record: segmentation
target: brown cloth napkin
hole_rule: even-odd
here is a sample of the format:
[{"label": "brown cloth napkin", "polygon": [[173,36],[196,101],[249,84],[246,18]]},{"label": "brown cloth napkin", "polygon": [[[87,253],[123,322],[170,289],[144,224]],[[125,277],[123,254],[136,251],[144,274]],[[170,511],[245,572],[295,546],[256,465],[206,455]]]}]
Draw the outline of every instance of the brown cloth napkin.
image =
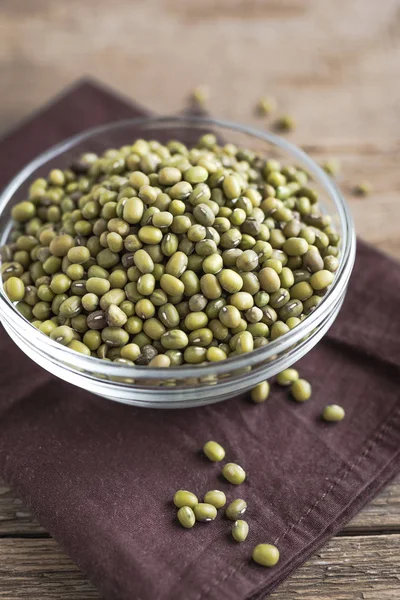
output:
[{"label": "brown cloth napkin", "polygon": [[[1,369],[0,380],[0,472],[50,532],[109,600],[223,600],[262,599],[337,531],[398,471],[400,460],[400,320],[397,313],[400,295],[400,266],[359,241],[357,261],[343,309],[326,338],[298,365],[302,373],[313,382],[313,400],[301,405],[289,400],[287,391],[273,387],[269,402],[258,406],[241,397],[206,407],[173,411],[138,409],[100,399],[52,377],[24,356],[1,330],[0,334]],[[145,112],[92,82],[82,81],[0,142],[2,185],[27,161],[50,145],[86,127]],[[192,531],[178,527],[170,498],[178,488],[191,489],[200,496],[209,489],[222,488],[230,500],[240,496],[248,501],[249,538],[239,546],[230,537],[230,523],[221,516],[214,523],[197,525]],[[238,489],[219,479],[220,466],[204,459],[198,451],[207,439],[216,439],[225,446],[229,460],[238,461],[248,471],[248,480]],[[261,542],[277,543],[282,557],[277,567],[267,570],[249,561],[253,546]],[[332,426],[318,420],[323,406],[338,401],[346,409],[346,420]]]}]

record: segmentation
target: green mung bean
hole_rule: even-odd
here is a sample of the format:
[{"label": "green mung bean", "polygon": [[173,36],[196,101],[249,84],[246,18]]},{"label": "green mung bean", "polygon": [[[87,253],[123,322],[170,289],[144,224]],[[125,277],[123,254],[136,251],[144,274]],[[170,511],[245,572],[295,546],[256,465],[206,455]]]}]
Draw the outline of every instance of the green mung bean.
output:
[{"label": "green mung bean", "polygon": [[308,400],[311,396],[312,391],[311,384],[306,380],[301,378],[294,380],[291,384],[291,393],[296,401],[301,402]]},{"label": "green mung bean", "polygon": [[12,276],[4,284],[4,289],[9,299],[13,302],[15,302],[23,300],[25,296],[25,286],[23,282],[20,278]]},{"label": "green mung bean", "polygon": [[191,528],[195,525],[196,519],[195,514],[192,508],[188,506],[181,506],[177,512],[177,516],[180,523],[184,528]]},{"label": "green mung bean", "polygon": [[254,549],[252,555],[253,560],[258,564],[265,567],[273,567],[278,563],[280,556],[279,550],[276,546],[269,544],[258,544]]},{"label": "green mung bean", "polygon": [[203,451],[207,458],[213,462],[218,462],[224,459],[225,455],[225,451],[223,447],[218,443],[214,441],[207,441],[203,447]]},{"label": "green mung bean", "polygon": [[228,463],[224,465],[222,471],[222,475],[231,483],[235,485],[239,485],[244,482],[246,478],[246,474],[244,470],[240,465],[233,463]]},{"label": "green mung bean", "polygon": [[217,509],[219,509],[226,505],[226,496],[224,492],[223,491],[215,490],[210,490],[205,494],[204,499],[204,503],[210,504],[212,505]]},{"label": "green mung bean", "polygon": [[345,411],[341,406],[334,404],[331,405],[327,405],[323,410],[321,415],[323,420],[329,422],[335,422],[342,421],[345,416]]},{"label": "green mung bean", "polygon": [[282,386],[290,386],[291,384],[299,379],[299,375],[298,371],[292,368],[288,368],[281,372],[277,375],[277,383]]},{"label": "green mung bean", "polygon": [[241,517],[246,512],[247,508],[247,504],[244,500],[240,499],[236,499],[230,503],[226,509],[225,513],[226,517],[230,520],[235,521]]},{"label": "green mung bean", "polygon": [[215,519],[217,515],[217,511],[216,507],[211,504],[203,503],[199,503],[194,506],[193,511],[195,515],[196,521],[203,522],[209,522]]},{"label": "green mung bean", "polygon": [[196,495],[189,491],[183,490],[178,490],[175,494],[173,500],[174,503],[177,508],[181,508],[182,507],[187,506],[193,509],[198,503],[198,499]]},{"label": "green mung bean", "polygon": [[252,389],[250,394],[253,402],[258,404],[266,401],[269,395],[270,387],[268,381],[263,381],[265,382],[262,382]]},{"label": "green mung bean", "polygon": [[245,541],[248,535],[249,531],[249,526],[247,522],[243,520],[239,519],[233,523],[231,533],[232,531],[232,536],[234,540],[240,543]]}]

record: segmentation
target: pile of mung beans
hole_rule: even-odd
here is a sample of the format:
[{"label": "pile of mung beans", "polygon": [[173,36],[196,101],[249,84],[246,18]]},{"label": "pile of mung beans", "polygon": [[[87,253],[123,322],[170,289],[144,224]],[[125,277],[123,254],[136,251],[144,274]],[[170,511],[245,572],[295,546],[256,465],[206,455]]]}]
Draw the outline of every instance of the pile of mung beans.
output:
[{"label": "pile of mung beans", "polygon": [[[190,529],[198,522],[208,523],[215,520],[219,510],[225,507],[227,500],[225,493],[220,490],[210,490],[205,493],[203,502],[199,502],[198,498],[193,492],[186,490],[179,490],[174,494],[173,502],[177,509],[177,519],[183,528]],[[234,540],[239,543],[245,542],[248,536],[249,528],[248,522],[242,519],[247,509],[247,502],[241,498],[235,498],[225,509],[225,518],[233,522],[231,528],[231,534]],[[262,543],[257,545],[253,550],[252,557],[254,561],[263,566],[268,567],[275,566],[279,560],[279,550],[274,545]],[[221,473],[228,482],[236,486],[242,484],[246,478],[246,474],[243,468],[235,463],[226,463],[223,467]],[[225,449],[217,442],[212,440],[204,443],[203,450],[206,457],[213,462],[221,462],[225,457]]]},{"label": "pile of mung beans", "polygon": [[[212,522],[217,518],[218,510],[224,508],[227,503],[227,497],[223,491],[214,489],[208,491],[204,494],[202,503],[192,491],[180,489],[174,494],[173,502],[177,509],[177,518],[181,526],[186,529],[192,529],[197,522],[204,523]],[[225,518],[233,522],[231,529],[231,535],[236,542],[241,543],[246,541],[250,530],[248,522],[242,519],[248,508],[247,502],[241,498],[236,498],[229,503],[224,512]],[[289,388],[293,399],[301,403],[310,399],[312,390],[311,385],[306,379],[300,377],[299,372],[293,368],[288,368],[277,375],[276,382],[280,386]],[[264,567],[273,567],[278,563],[280,556],[279,549],[273,544],[267,543],[260,543],[253,548],[252,557],[255,562]],[[246,481],[246,473],[242,466],[236,463],[228,462],[222,466],[221,475],[226,481],[235,486],[239,486]],[[226,453],[222,445],[211,439],[202,446],[203,453],[211,462],[219,463],[225,459]],[[345,410],[340,405],[326,405],[320,416],[323,421],[333,423],[341,421],[345,416]],[[264,381],[253,388],[250,394],[251,400],[256,404],[262,404],[268,399],[270,388],[269,381]]]},{"label": "pile of mung beans", "polygon": [[[292,399],[300,403],[308,401],[312,395],[312,387],[309,381],[301,377],[298,371],[294,367],[286,369],[278,374],[276,378],[276,383],[280,386],[289,388]],[[323,421],[331,423],[342,421],[345,416],[345,411],[340,405],[333,404],[325,406],[320,416]],[[254,387],[250,392],[250,398],[256,404],[262,404],[268,399],[270,392],[270,385],[268,381],[263,381]]]},{"label": "pile of mung beans", "polygon": [[100,156],[90,152],[82,155],[66,170],[54,169],[46,177],[33,180],[27,198],[12,209],[13,227],[9,242],[1,248],[1,275],[5,292],[24,318],[52,339],[82,354],[122,363],[165,367],[186,364],[202,364],[221,360],[257,349],[290,331],[317,307],[333,280],[338,267],[339,239],[329,216],[320,212],[317,193],[309,184],[309,175],[300,168],[265,159],[253,151],[230,144],[221,145],[212,133],[203,135],[193,149],[174,139],[165,144],[141,139],[117,149],[108,149]]}]

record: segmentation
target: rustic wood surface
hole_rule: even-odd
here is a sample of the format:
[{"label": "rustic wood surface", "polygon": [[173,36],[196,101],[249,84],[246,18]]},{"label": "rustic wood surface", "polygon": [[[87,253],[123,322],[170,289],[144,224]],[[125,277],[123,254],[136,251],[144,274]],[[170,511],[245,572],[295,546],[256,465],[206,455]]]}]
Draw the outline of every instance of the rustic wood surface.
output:
[{"label": "rustic wood surface", "polygon": [[[333,539],[285,582],[270,597],[277,600],[397,600],[400,578],[400,476],[390,484],[344,528],[340,535]],[[100,600],[100,595],[47,533],[23,506],[4,482],[0,487],[0,599],[7,600],[29,599],[34,600]]]},{"label": "rustic wood surface", "polygon": [[[0,131],[4,131],[76,78],[90,73],[159,113],[173,113],[185,106],[190,90],[202,83],[210,88],[209,110],[216,116],[269,128],[274,118],[260,122],[253,113],[256,100],[265,93],[277,98],[280,111],[294,114],[299,126],[289,137],[320,161],[335,156],[343,163],[339,182],[350,203],[358,234],[393,256],[400,258],[400,118],[400,0],[245,0],[112,0],[69,0],[63,3],[52,0],[1,0],[0,7],[0,80],[3,86],[0,101]],[[400,597],[400,477],[372,501],[346,528],[285,582],[271,597],[275,600],[396,600]],[[5,484],[0,485],[0,599],[87,600],[100,598],[97,592],[23,506]],[[353,196],[353,186],[364,178],[374,185],[371,195],[363,199]]]}]

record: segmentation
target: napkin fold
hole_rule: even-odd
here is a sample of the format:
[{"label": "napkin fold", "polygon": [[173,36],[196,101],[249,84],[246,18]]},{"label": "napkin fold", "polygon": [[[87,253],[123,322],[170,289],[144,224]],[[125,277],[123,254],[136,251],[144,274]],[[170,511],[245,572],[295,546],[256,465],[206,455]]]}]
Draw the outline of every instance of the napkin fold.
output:
[{"label": "napkin fold", "polygon": [[[264,405],[253,405],[244,395],[212,406],[172,411],[133,408],[98,398],[51,376],[23,355],[1,328],[0,333],[0,473],[108,600],[261,600],[350,519],[400,469],[400,320],[397,313],[400,294],[400,265],[359,241],[356,263],[345,302],[338,319],[319,345],[297,365],[302,375],[313,383],[313,397],[308,403],[298,404],[289,399],[287,390],[273,386],[270,398]],[[1,166],[0,185],[4,185],[30,159],[53,144],[85,128],[148,112],[89,79],[78,82],[0,141]],[[230,522],[220,515],[212,524],[198,524],[192,531],[178,527],[171,499],[176,489],[190,489],[200,497],[210,489],[224,489],[229,500],[242,496],[248,503],[249,538],[239,545],[230,538]],[[220,466],[209,462],[198,452],[207,439],[217,439],[226,449],[228,461],[237,461],[248,471],[247,481],[237,489],[220,479]],[[260,542],[275,543],[281,551],[280,563],[272,569],[261,568],[249,559],[253,547]],[[318,418],[324,405],[337,402],[344,406],[347,418],[339,424],[326,424]]]}]

